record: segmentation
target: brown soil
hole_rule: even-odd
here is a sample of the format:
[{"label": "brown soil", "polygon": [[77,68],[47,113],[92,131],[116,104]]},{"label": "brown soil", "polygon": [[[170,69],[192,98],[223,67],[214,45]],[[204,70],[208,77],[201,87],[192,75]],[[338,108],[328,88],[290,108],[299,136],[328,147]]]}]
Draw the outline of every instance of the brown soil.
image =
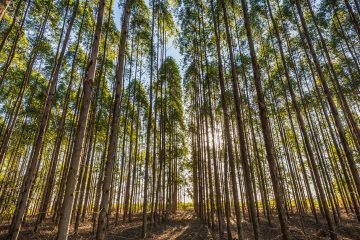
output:
[{"label": "brown soil", "polygon": [[[203,223],[198,219],[192,210],[182,210],[177,213],[172,215],[165,221],[149,229],[149,235],[147,239],[168,240],[178,239],[181,240],[193,240],[220,239],[216,229],[211,230]],[[314,218],[305,216],[302,228],[298,216],[290,216],[289,222],[292,239],[329,239],[326,223],[322,220],[316,225]],[[141,230],[142,224],[140,216],[136,216],[131,223],[120,224],[116,226],[110,222],[107,237],[108,240],[130,240],[141,239]],[[53,223],[47,220],[36,234],[32,231],[34,226],[31,222],[24,225],[19,236],[19,240],[50,240],[55,239],[56,231]],[[337,231],[339,239],[349,239],[360,240],[360,224],[355,220],[354,215],[346,218],[344,217],[337,227]],[[273,239],[271,240],[281,239],[280,229],[274,217],[271,227],[264,219],[260,219],[260,235],[261,239]],[[92,223],[81,224],[78,235],[72,235],[68,238],[73,240],[96,239],[92,231]],[[251,223],[243,219],[244,239],[253,239]],[[0,229],[0,239],[6,239],[5,235],[7,226],[3,225]],[[234,239],[236,239],[236,225],[233,221],[232,230]]]}]

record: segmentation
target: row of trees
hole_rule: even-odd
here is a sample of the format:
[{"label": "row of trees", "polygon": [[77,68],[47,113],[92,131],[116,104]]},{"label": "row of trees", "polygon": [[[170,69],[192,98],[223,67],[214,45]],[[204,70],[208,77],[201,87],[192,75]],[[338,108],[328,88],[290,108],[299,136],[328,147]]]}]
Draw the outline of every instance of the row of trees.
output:
[{"label": "row of trees", "polygon": [[[40,231],[45,222],[52,221],[57,227],[57,239],[67,239],[70,232],[76,234],[84,220],[92,221],[93,229],[97,239],[105,239],[109,221],[116,223],[131,221],[137,213],[143,215],[143,237],[147,234],[148,218],[152,226],[161,222],[177,209],[178,195],[186,183],[183,170],[186,166],[185,130],[182,101],[181,76],[175,60],[167,55],[167,42],[174,34],[175,28],[168,2],[159,0],[150,2],[150,7],[142,0],[126,0],[120,3],[122,11],[122,19],[113,19],[118,2],[101,0],[97,1],[81,0],[16,0],[0,2],[0,96],[1,100],[0,133],[0,223],[9,224],[7,239],[17,239],[23,223],[30,220],[35,232]],[[120,32],[116,27],[120,20]]]},{"label": "row of trees", "polygon": [[[291,239],[288,220],[291,215],[296,215],[304,235],[310,234],[304,226],[310,214],[317,223],[326,222],[330,239],[337,239],[337,227],[347,215],[354,216],[360,221],[359,203],[360,193],[359,162],[360,158],[359,117],[359,78],[360,74],[359,47],[359,18],[360,14],[359,1],[335,0],[312,1],[308,0],[267,0],[263,1],[207,0],[190,1],[184,0],[178,14],[181,25],[181,35],[179,41],[185,60],[184,90],[188,115],[188,126],[191,133],[191,151],[194,195],[194,207],[199,217],[222,236],[244,238],[242,221],[245,219],[252,223],[253,239],[259,239],[264,217],[269,224],[279,223],[283,239]],[[234,229],[232,216],[235,216],[236,230]],[[279,216],[274,220],[273,214]]]},{"label": "row of trees", "polygon": [[[57,239],[67,239],[70,231],[76,233],[85,220],[91,221],[97,239],[105,239],[108,224],[132,221],[136,213],[142,216],[142,237],[146,237],[149,228],[167,219],[177,208],[178,197],[186,184],[186,168],[191,168],[194,208],[199,217],[222,237],[243,239],[244,220],[250,221],[253,232],[251,238],[260,239],[265,225],[280,224],[282,239],[291,239],[289,218],[295,216],[301,229],[300,235],[308,235],[305,224],[311,216],[320,227],[325,222],[331,239],[337,239],[337,228],[346,217],[354,217],[360,222],[360,179],[358,166],[360,158],[359,102],[360,52],[360,5],[358,0],[276,0],[254,1],[239,0],[151,1],[149,6],[142,0],[121,1],[122,19],[114,19],[113,13],[117,2],[80,0],[18,0],[0,2],[0,109],[0,221],[8,224],[8,239],[17,239],[23,222],[34,221],[34,231],[40,231],[47,217],[58,226]],[[180,32],[177,42],[184,57],[184,76],[183,85],[176,61],[167,55],[167,47],[177,33],[172,13],[179,21]],[[183,99],[187,115],[183,110]]]}]

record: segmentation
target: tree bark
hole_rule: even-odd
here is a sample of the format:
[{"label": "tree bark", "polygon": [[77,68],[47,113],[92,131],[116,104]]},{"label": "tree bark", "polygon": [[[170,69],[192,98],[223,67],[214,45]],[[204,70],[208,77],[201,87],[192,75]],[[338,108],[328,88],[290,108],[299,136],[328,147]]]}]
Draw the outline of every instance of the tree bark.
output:
[{"label": "tree bark", "polygon": [[74,144],[71,156],[70,166],[66,183],[64,199],[60,214],[60,220],[58,226],[57,240],[66,240],[68,236],[69,227],[74,198],[74,192],[78,176],[78,171],[81,154],[83,150],[83,142],[87,123],[88,113],[92,97],[93,81],[95,74],[96,64],[100,42],[104,10],[105,4],[105,0],[100,0],[98,10],[96,26],[90,56],[86,70],[85,77],[83,83],[83,93],[80,113],[75,135],[73,140]]},{"label": "tree bark", "polygon": [[285,240],[290,239],[287,220],[285,214],[285,209],[283,199],[283,193],[280,186],[279,181],[279,175],[275,159],[273,145],[273,141],[271,137],[270,126],[264,95],[261,82],[261,77],[254,45],[247,5],[246,0],[241,0],[241,4],[243,12],[245,26],[251,58],[252,65],[258,105],[259,109],[261,124],[265,145],[267,155],[267,159],[270,170],[271,179],[273,187],[275,197],[276,205],[278,212],[281,228],[282,234],[282,238]]},{"label": "tree bark", "polygon": [[10,0],[1,0],[0,3],[0,21],[2,20],[5,14],[7,9],[12,1]]},{"label": "tree bark", "polygon": [[113,116],[111,126],[109,143],[108,150],[107,160],[105,166],[104,178],[102,190],[103,191],[100,206],[100,211],[97,230],[96,239],[101,240],[105,239],[106,234],[108,211],[109,206],[110,188],[112,178],[113,174],[113,168],[115,161],[116,150],[118,141],[118,137],[120,116],[120,108],[122,92],[122,80],[124,68],[125,54],[126,41],[128,32],[128,24],[130,13],[131,7],[134,0],[127,0],[124,7],[123,17],[121,31],[121,38],[119,47],[118,58],[118,64],[116,68],[116,75],[115,77],[116,81],[115,94],[113,106]]}]

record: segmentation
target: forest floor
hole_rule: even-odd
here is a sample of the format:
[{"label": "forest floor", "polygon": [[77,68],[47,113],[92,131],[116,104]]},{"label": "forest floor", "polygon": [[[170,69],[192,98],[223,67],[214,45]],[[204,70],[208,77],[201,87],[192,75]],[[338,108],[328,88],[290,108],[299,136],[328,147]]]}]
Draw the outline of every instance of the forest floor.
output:
[{"label": "forest floor", "polygon": [[[150,229],[149,234],[147,239],[166,240],[194,240],[219,239],[218,231],[212,231],[197,218],[193,210],[180,210],[175,214],[171,215],[167,221]],[[323,220],[317,225],[312,217],[306,217],[302,228],[298,217],[294,217],[290,216],[289,222],[292,239],[329,239],[327,232],[327,226]],[[107,240],[130,240],[141,239],[141,231],[142,225],[141,216],[136,216],[131,223],[120,224],[116,226],[112,224],[109,225],[107,236]],[[46,221],[37,233],[33,232],[33,225],[31,220],[30,222],[24,225],[19,236],[19,240],[50,240],[55,239],[56,233],[55,227],[50,221]],[[353,216],[341,219],[342,221],[337,228],[338,237],[345,240],[349,239],[360,240],[360,225]],[[281,239],[279,224],[273,220],[272,226],[269,226],[265,219],[261,219],[260,230],[260,239],[271,240]],[[69,240],[75,240],[95,239],[92,229],[92,224],[81,224],[78,235],[70,235]],[[244,220],[243,223],[244,239],[253,239],[251,223]],[[3,225],[0,228],[0,240],[5,240],[7,226]],[[234,239],[237,239],[236,230],[235,219],[233,219],[232,231]],[[304,234],[302,229],[304,229],[306,234]]]}]

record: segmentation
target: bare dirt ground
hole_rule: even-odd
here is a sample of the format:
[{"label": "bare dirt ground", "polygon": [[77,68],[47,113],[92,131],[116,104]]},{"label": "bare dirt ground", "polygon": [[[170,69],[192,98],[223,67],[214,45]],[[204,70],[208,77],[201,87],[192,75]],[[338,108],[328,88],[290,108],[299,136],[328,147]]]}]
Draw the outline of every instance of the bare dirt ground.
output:
[{"label": "bare dirt ground", "polygon": [[[149,229],[149,234],[147,239],[166,240],[193,240],[220,239],[216,229],[211,230],[203,223],[198,219],[192,210],[181,210],[172,215],[160,225],[155,226]],[[290,216],[289,222],[292,239],[312,239],[329,239],[326,224],[322,219],[318,225],[312,217],[305,217],[302,228],[298,216]],[[107,237],[108,240],[130,240],[141,239],[141,232],[142,224],[140,216],[136,216],[131,223],[120,224],[116,226],[110,221]],[[29,223],[24,225],[19,236],[19,240],[54,240],[56,235],[56,230],[53,223],[47,221],[43,224],[38,233],[33,233],[33,225],[30,220]],[[344,217],[337,227],[338,238],[346,240],[349,239],[360,240],[360,224],[355,220],[354,215],[346,218]],[[272,240],[281,239],[280,229],[274,217],[271,227],[264,219],[260,219],[260,239]],[[92,225],[84,223],[80,226],[78,235],[72,235],[68,238],[73,240],[96,239],[92,231]],[[253,239],[251,223],[245,220],[242,223],[245,239]],[[3,225],[0,228],[0,239],[6,239],[5,235],[7,226]],[[236,226],[233,218],[232,230],[234,239],[237,239],[236,232]]]},{"label": "bare dirt ground", "polygon": [[[213,239],[209,230],[194,214],[193,210],[183,210],[171,216],[160,225],[157,225],[151,228],[149,227],[149,234],[147,239],[170,240],[174,239],[191,240]],[[108,229],[107,238],[109,240],[130,240],[141,239],[142,222],[140,216],[136,216],[131,223],[119,224],[116,226],[110,222]],[[33,226],[31,222],[23,226],[19,236],[19,240],[54,240],[56,235],[56,230],[53,223],[46,221],[41,227],[37,234],[33,232]],[[92,225],[84,223],[80,225],[78,235],[71,235],[69,239],[74,240],[95,239],[95,236],[92,231]],[[4,225],[0,227],[0,240],[6,240],[6,230],[8,226]]]}]

